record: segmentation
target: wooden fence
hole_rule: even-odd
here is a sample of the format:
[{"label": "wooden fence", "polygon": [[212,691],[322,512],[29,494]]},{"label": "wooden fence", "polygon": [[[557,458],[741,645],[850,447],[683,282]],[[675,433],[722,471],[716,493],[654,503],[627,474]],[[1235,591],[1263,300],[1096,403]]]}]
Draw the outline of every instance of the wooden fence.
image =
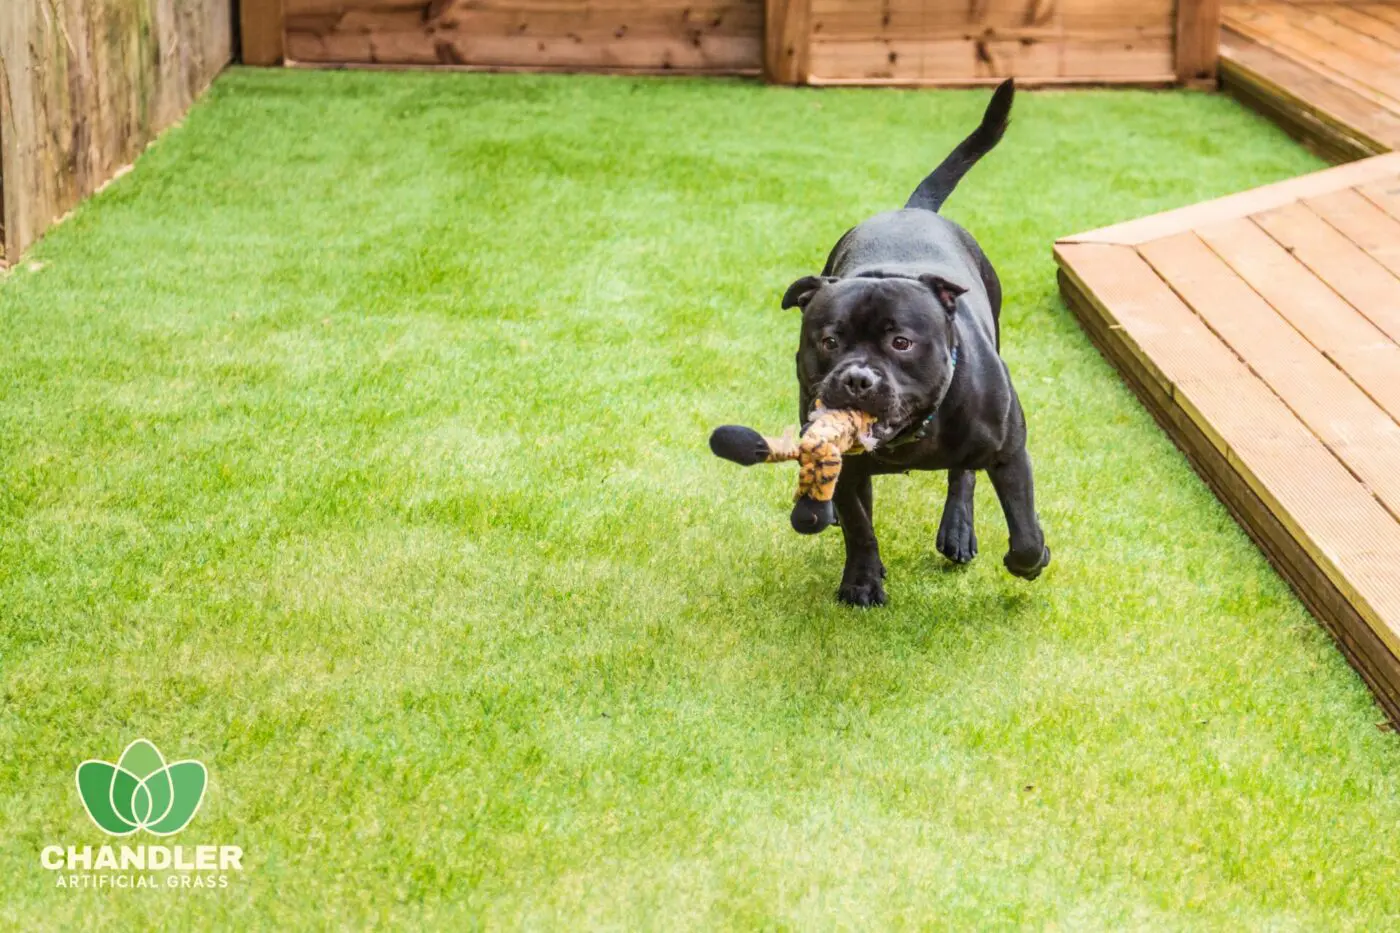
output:
[{"label": "wooden fence", "polygon": [[176,121],[231,57],[233,17],[230,0],[0,0],[0,210],[0,257],[11,262],[53,222],[134,159],[158,132]]},{"label": "wooden fence", "polygon": [[1209,83],[1214,77],[1221,0],[0,0],[0,259],[11,261],[49,225],[130,162],[157,133],[177,120],[232,56],[234,9],[240,14],[242,56],[245,63],[722,74],[757,74],[787,84],[986,84],[1013,75],[1027,83]]},{"label": "wooden fence", "polygon": [[1219,6],[1185,0],[837,0],[780,0],[770,4],[769,29],[784,39],[770,46],[770,74],[786,83],[843,84],[948,85],[987,83],[1015,75],[1024,84],[1089,83],[1129,83],[1162,84],[1213,78],[1213,51],[1219,27]]},{"label": "wooden fence", "polygon": [[747,74],[763,71],[769,80],[793,84],[843,84],[949,85],[993,82],[1013,75],[1028,84],[1083,83],[1195,84],[1213,82],[1220,13],[1220,0],[243,0],[245,61],[270,65],[286,61],[324,65],[434,66],[505,69]]},{"label": "wooden fence", "polygon": [[468,65],[486,68],[583,69],[702,73],[758,73],[762,66],[763,0],[607,0],[603,3],[511,0],[281,0],[285,18],[285,55],[292,60],[317,63],[370,63],[404,65]]}]

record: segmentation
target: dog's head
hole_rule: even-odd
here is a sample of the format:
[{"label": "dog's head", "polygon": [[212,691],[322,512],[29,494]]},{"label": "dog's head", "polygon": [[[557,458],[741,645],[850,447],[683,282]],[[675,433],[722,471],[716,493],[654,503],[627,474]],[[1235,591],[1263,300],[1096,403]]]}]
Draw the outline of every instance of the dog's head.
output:
[{"label": "dog's head", "polygon": [[797,356],[798,377],[804,396],[832,409],[854,407],[877,417],[875,438],[887,442],[937,405],[951,378],[953,325],[958,296],[967,290],[933,274],[915,278],[838,278],[807,276],[792,284],[783,297],[783,308],[800,307],[803,311],[801,340]]}]

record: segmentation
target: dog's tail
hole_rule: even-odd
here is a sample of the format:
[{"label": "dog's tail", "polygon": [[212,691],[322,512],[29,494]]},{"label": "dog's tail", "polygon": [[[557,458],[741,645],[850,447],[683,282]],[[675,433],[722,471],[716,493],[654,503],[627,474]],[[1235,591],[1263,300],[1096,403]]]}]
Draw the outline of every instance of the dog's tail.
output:
[{"label": "dog's tail", "polygon": [[937,212],[964,175],[1000,141],[1007,127],[1014,94],[1014,79],[1009,78],[997,87],[978,127],[951,152],[936,169],[923,180],[906,202],[906,208],[920,208]]}]

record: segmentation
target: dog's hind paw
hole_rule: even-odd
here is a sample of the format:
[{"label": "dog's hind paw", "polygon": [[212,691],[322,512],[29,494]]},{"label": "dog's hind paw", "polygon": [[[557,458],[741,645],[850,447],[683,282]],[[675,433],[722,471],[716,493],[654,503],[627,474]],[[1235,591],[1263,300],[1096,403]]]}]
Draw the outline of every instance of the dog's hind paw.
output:
[{"label": "dog's hind paw", "polygon": [[1040,574],[1051,562],[1051,553],[1049,547],[1045,545],[1038,559],[1026,560],[1026,555],[1013,551],[1008,552],[1004,559],[1004,563],[1008,571],[1018,577],[1028,580],[1035,580]]}]

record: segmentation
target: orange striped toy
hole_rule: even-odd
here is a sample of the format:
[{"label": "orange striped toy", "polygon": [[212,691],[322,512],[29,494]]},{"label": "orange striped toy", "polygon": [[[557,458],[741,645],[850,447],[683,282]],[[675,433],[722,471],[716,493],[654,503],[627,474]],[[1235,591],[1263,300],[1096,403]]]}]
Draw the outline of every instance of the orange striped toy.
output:
[{"label": "orange striped toy", "polygon": [[772,463],[797,460],[799,464],[799,483],[792,515],[792,526],[801,533],[812,534],[823,530],[834,522],[834,510],[831,503],[841,468],[843,455],[861,454],[874,445],[870,435],[876,419],[867,413],[855,410],[826,410],[818,403],[814,417],[798,441],[787,434],[780,438],[765,437],[747,426],[727,425],[715,429],[710,438],[711,449],[718,456],[746,466],[762,462]]}]

